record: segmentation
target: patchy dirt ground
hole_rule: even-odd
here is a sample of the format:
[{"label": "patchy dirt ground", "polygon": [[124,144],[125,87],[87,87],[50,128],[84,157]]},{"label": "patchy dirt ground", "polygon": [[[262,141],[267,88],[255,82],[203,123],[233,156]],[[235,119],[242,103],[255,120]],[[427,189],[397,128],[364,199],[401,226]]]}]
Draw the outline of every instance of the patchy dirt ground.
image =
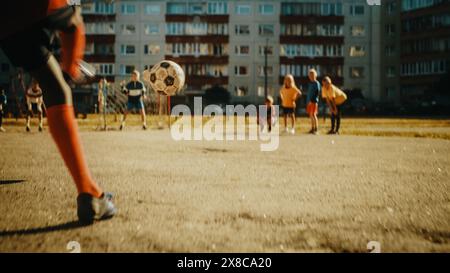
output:
[{"label": "patchy dirt ground", "polygon": [[10,130],[0,136],[0,252],[67,252],[66,246],[70,240],[80,242],[82,252],[270,252],[367,252],[368,241],[379,241],[383,252],[450,252],[450,141],[443,139],[396,137],[304,135],[281,136],[279,150],[263,154],[257,141],[236,142],[173,141],[167,130],[150,130],[146,131],[130,128],[123,132],[83,132],[82,136],[92,173],[105,190],[113,192],[119,212],[115,218],[85,227],[78,225],[76,215],[76,191],[48,132],[28,134],[19,130]]}]

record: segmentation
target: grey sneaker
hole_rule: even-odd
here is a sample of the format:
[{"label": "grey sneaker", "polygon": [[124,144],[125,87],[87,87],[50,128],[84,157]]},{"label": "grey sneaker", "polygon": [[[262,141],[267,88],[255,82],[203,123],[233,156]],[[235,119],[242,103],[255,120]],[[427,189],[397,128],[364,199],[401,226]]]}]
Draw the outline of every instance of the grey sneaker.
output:
[{"label": "grey sneaker", "polygon": [[112,202],[112,197],[113,197],[111,193],[104,193],[100,198],[96,198],[91,195],[87,193],[80,193],[77,198],[77,204],[78,208],[77,211],[78,217],[80,222],[86,224],[91,224],[95,220],[99,220],[108,219],[114,216],[117,210]]}]

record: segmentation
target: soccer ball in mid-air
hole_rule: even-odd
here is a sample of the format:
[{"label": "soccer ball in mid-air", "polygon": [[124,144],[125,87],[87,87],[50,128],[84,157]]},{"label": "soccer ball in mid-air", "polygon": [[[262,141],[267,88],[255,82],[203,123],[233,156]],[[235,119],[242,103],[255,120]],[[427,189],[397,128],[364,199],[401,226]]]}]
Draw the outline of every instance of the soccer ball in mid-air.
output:
[{"label": "soccer ball in mid-air", "polygon": [[152,89],[160,94],[170,96],[174,95],[183,88],[185,81],[185,74],[182,68],[176,63],[172,61],[165,60],[155,64],[152,68],[144,77],[149,82]]}]

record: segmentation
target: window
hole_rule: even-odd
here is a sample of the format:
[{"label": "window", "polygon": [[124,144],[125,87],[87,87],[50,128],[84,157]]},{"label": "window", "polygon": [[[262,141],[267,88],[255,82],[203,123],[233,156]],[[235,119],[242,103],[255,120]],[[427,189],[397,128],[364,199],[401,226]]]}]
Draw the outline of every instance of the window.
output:
[{"label": "window", "polygon": [[186,14],[187,12],[187,7],[185,3],[167,3],[167,14]]},{"label": "window", "polygon": [[251,13],[251,7],[250,5],[246,5],[238,4],[236,7],[236,14],[241,15],[250,15]]},{"label": "window", "polygon": [[131,14],[135,14],[136,12],[136,5],[132,4],[127,4],[123,3],[121,6],[121,10],[122,14],[127,15]]},{"label": "window", "polygon": [[209,2],[208,5],[208,14],[228,14],[228,6],[226,2],[218,1],[214,1],[216,2]]},{"label": "window", "polygon": [[355,26],[351,26],[350,31],[351,31],[351,35],[354,37],[366,36],[365,35],[365,30],[364,26],[360,25],[353,25]]},{"label": "window", "polygon": [[385,48],[385,52],[386,56],[395,56],[396,52],[395,47],[395,45],[387,45]]},{"label": "window", "polygon": [[248,68],[245,66],[235,66],[235,75],[238,76],[247,76],[248,74]]},{"label": "window", "polygon": [[274,6],[271,4],[262,4],[259,6],[259,10],[260,14],[265,15],[273,15],[274,13]]},{"label": "window", "polygon": [[[262,65],[260,66],[258,66],[258,74],[260,77],[264,77],[265,76],[264,71],[264,66]],[[273,66],[267,66],[267,74],[268,76],[272,76],[273,74]]]},{"label": "window", "polygon": [[248,87],[244,86],[235,86],[235,95],[239,97],[240,97],[248,95]]},{"label": "window", "polygon": [[148,4],[146,5],[145,6],[145,14],[150,15],[159,15],[161,13],[161,9],[160,5],[156,4]]},{"label": "window", "polygon": [[343,55],[343,50],[342,45],[325,45],[325,50],[324,52],[325,56],[330,57],[342,57]]},{"label": "window", "polygon": [[331,16],[342,15],[342,4],[340,3],[323,3],[321,7],[321,15],[324,16]]},{"label": "window", "polygon": [[205,12],[205,5],[204,7],[203,3],[189,3],[189,13],[192,14],[204,14]]},{"label": "window", "polygon": [[124,55],[134,55],[136,51],[136,49],[134,45],[121,45],[121,54]]},{"label": "window", "polygon": [[101,14],[114,14],[114,3],[105,3],[97,1],[85,2],[87,1],[82,1],[82,13],[85,14],[94,14],[92,13]]},{"label": "window", "polygon": [[353,78],[363,78],[364,76],[364,68],[362,67],[350,67],[350,77]]},{"label": "window", "polygon": [[236,25],[235,28],[235,34],[238,35],[249,35],[250,33],[250,29],[249,25]]},{"label": "window", "polygon": [[114,54],[114,44],[107,44],[99,43],[95,43],[95,48],[94,46],[95,54],[104,55],[110,55]]},{"label": "window", "polygon": [[392,100],[391,101],[396,99],[396,88],[394,87],[387,87],[386,90],[386,96],[388,100]]},{"label": "window", "polygon": [[270,35],[274,35],[274,25],[266,24],[261,24],[263,25],[259,25],[259,35],[270,36]]},{"label": "window", "polygon": [[290,35],[297,36],[302,35],[302,28],[303,28],[301,24],[282,24],[281,27],[280,32],[281,30],[281,35]]},{"label": "window", "polygon": [[228,35],[228,24],[220,23],[222,24],[209,23],[207,26],[207,34],[210,35]]},{"label": "window", "polygon": [[167,34],[170,35],[184,35],[186,31],[186,24],[182,23],[168,23],[166,29]]},{"label": "window", "polygon": [[349,52],[350,57],[361,57],[365,56],[365,48],[362,46],[351,46],[350,49],[350,54]]},{"label": "window", "polygon": [[[268,56],[272,56],[274,51],[274,50],[273,46],[267,46],[267,54]],[[260,56],[264,56],[265,55],[264,50],[266,46],[264,45],[265,46],[260,45],[259,48],[259,54]]]},{"label": "window", "polygon": [[350,8],[350,15],[352,15],[359,16],[364,15],[364,6],[362,5],[351,5]]},{"label": "window", "polygon": [[[257,90],[257,94],[258,96],[263,97],[265,96],[265,87],[263,86],[258,86]],[[274,94],[274,90],[272,86],[267,86],[267,93],[268,95],[272,95]]]},{"label": "window", "polygon": [[300,51],[300,45],[288,44],[286,45],[281,45],[280,50],[280,55],[282,56],[293,57],[298,56],[301,54]]},{"label": "window", "polygon": [[120,68],[120,74],[123,75],[128,75],[132,73],[135,68],[133,65],[122,65],[121,63]]},{"label": "window", "polygon": [[411,10],[418,9],[431,6],[436,5],[445,1],[446,0],[403,0],[402,3],[402,10],[405,11]]},{"label": "window", "polygon": [[114,14],[114,3],[109,3],[95,2],[95,11],[96,13],[105,14]]},{"label": "window", "polygon": [[238,55],[249,55],[250,47],[247,45],[239,45],[241,46],[236,46],[235,49],[235,54]]},{"label": "window", "polygon": [[386,9],[388,15],[392,15],[395,14],[397,6],[397,3],[394,1],[392,1],[388,3],[387,2]]},{"label": "window", "polygon": [[97,74],[102,75],[113,75],[114,73],[114,64],[108,64],[96,63],[98,64],[93,64],[93,65],[96,69]]},{"label": "window", "polygon": [[393,24],[387,24],[385,27],[386,34],[390,36],[394,36],[395,34],[395,25]]},{"label": "window", "polygon": [[106,23],[85,23],[85,30],[87,34],[115,34],[115,27],[114,23],[108,23],[104,22]]},{"label": "window", "polygon": [[387,67],[387,71],[386,75],[388,78],[392,78],[396,76],[396,71],[395,66],[389,66]]},{"label": "window", "polygon": [[159,34],[160,30],[159,28],[159,24],[157,23],[149,23],[144,25],[144,33],[147,35],[155,35]]},{"label": "window", "polygon": [[150,44],[148,45],[144,45],[144,54],[151,55],[156,55],[160,53],[160,45]]},{"label": "window", "polygon": [[308,36],[313,36],[317,35],[318,30],[319,26],[314,24],[309,24],[307,25],[303,25],[303,35]]},{"label": "window", "polygon": [[343,30],[341,25],[322,25],[320,26],[321,32],[320,30],[320,35],[325,36],[339,36],[343,35]]},{"label": "window", "polygon": [[127,35],[131,35],[136,33],[136,26],[132,24],[128,24],[126,25],[121,25],[121,30],[122,34]]}]

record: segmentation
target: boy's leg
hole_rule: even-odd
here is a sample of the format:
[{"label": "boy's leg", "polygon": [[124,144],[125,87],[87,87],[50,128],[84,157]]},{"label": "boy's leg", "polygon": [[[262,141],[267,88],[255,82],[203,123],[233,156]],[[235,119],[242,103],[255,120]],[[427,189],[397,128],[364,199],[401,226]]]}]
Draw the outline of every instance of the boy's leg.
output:
[{"label": "boy's leg", "polygon": [[334,113],[331,113],[331,131],[332,133],[335,129],[335,127],[336,117]]},{"label": "boy's leg", "polygon": [[27,103],[26,121],[26,129],[28,133],[30,130],[30,123],[32,112],[32,105],[31,103]]},{"label": "boy's leg", "polygon": [[121,124],[119,129],[122,130],[124,128],[126,119],[128,113],[128,109],[125,109],[122,117]]},{"label": "boy's leg", "polygon": [[339,132],[341,121],[341,107],[339,106],[337,106],[336,124],[336,132]]},{"label": "boy's leg", "polygon": [[78,128],[73,109],[71,91],[63,77],[62,72],[56,59],[51,55],[46,65],[38,69],[31,72],[41,85],[44,92],[44,97],[47,107],[47,115],[49,130],[53,138],[56,143],[65,163],[69,170],[73,178],[79,193],[87,193],[95,197],[101,197],[103,192],[93,179],[88,168],[78,132]]},{"label": "boy's leg", "polygon": [[145,130],[147,126],[146,119],[146,115],[145,110],[143,107],[140,112],[141,112],[141,118],[143,125],[143,126]]},{"label": "boy's leg", "polygon": [[318,118],[317,113],[318,112],[314,113],[314,129],[316,133],[318,130]]},{"label": "boy's leg", "polygon": [[43,113],[42,109],[41,104],[38,104],[37,107],[38,107],[37,112],[38,110],[38,115],[39,123],[38,127],[39,131],[42,131],[43,125]]}]

